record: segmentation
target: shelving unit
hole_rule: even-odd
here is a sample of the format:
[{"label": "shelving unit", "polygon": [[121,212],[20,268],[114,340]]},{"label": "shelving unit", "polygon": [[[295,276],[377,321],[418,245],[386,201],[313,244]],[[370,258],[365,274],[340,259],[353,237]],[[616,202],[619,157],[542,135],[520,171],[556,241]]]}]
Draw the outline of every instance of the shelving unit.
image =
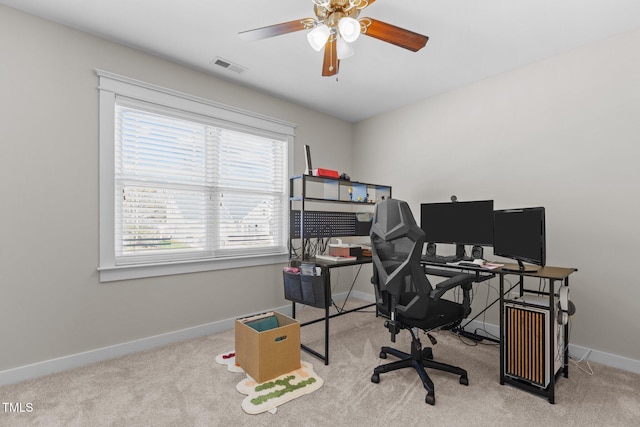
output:
[{"label": "shelving unit", "polygon": [[[290,177],[290,192],[289,207],[290,219],[289,250],[290,258],[304,261],[309,258],[306,239],[311,238],[319,238],[357,236],[368,235],[375,203],[391,197],[392,190],[390,186],[372,184],[346,180],[304,175]],[[294,241],[300,239],[301,257],[294,256]],[[312,207],[314,203],[324,204],[323,209]]]},{"label": "shelving unit", "polygon": [[[301,327],[319,322],[324,322],[324,354],[301,343],[301,348],[329,365],[329,319],[374,306],[375,302],[346,310],[342,309],[336,313],[329,314],[332,301],[330,269],[353,266],[359,266],[372,262],[369,256],[343,262],[338,262],[315,259],[315,254],[308,254],[308,240],[312,238],[344,237],[351,236],[368,236],[372,221],[375,203],[391,197],[391,187],[350,181],[348,180],[301,175],[290,178],[289,212],[290,216],[289,253],[292,264],[305,262],[312,263],[321,268],[321,274],[314,276],[306,276],[284,272],[285,299],[292,301],[292,317],[296,317],[296,302],[325,310],[324,316],[301,324]],[[299,256],[295,256],[294,241],[299,241]]]}]

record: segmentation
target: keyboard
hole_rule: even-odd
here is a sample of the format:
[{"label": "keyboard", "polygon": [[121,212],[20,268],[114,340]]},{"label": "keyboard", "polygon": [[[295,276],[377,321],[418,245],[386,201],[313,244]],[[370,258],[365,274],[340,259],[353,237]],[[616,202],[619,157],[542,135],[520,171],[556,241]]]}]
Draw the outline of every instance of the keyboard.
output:
[{"label": "keyboard", "polygon": [[421,260],[427,262],[437,263],[441,264],[445,264],[449,262],[453,262],[457,259],[456,258],[455,256],[446,256],[438,255],[432,256],[422,255]]},{"label": "keyboard", "polygon": [[469,261],[461,261],[457,263],[458,266],[467,267],[479,268],[483,268],[482,265],[477,264]]}]

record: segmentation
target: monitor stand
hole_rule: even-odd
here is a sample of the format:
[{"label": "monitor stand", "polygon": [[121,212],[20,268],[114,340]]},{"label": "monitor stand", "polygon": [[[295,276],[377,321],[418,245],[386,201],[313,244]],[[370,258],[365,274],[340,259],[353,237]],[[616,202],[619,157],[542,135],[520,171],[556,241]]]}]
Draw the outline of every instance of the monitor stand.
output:
[{"label": "monitor stand", "polygon": [[470,260],[470,259],[466,257],[465,246],[464,244],[456,244],[456,250],[455,261]]},{"label": "monitor stand", "polygon": [[520,273],[533,273],[538,271],[538,268],[532,267],[525,267],[525,266],[522,261],[518,259],[517,261],[518,265],[518,269],[512,268],[508,268],[502,267],[501,269],[502,271]]}]

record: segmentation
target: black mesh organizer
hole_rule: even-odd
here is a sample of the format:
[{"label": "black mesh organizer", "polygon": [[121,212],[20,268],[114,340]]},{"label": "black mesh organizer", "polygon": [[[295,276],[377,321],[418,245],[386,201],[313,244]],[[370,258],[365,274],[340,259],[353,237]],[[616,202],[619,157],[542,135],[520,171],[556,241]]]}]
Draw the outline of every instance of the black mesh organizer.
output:
[{"label": "black mesh organizer", "polygon": [[318,308],[326,308],[328,305],[327,296],[325,292],[325,285],[324,281],[325,277],[321,275],[316,276],[304,275],[297,273],[292,273],[283,271],[284,287],[284,293],[285,299]]}]

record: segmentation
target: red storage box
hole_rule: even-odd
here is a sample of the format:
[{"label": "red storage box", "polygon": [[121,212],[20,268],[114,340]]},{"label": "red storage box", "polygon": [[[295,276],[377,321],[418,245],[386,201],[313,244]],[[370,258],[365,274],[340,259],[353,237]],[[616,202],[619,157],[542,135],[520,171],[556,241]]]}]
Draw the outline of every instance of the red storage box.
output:
[{"label": "red storage box", "polygon": [[320,168],[316,168],[318,169],[313,169],[313,174],[314,176],[331,178],[337,178],[340,176],[339,175],[338,171],[328,169]]}]

